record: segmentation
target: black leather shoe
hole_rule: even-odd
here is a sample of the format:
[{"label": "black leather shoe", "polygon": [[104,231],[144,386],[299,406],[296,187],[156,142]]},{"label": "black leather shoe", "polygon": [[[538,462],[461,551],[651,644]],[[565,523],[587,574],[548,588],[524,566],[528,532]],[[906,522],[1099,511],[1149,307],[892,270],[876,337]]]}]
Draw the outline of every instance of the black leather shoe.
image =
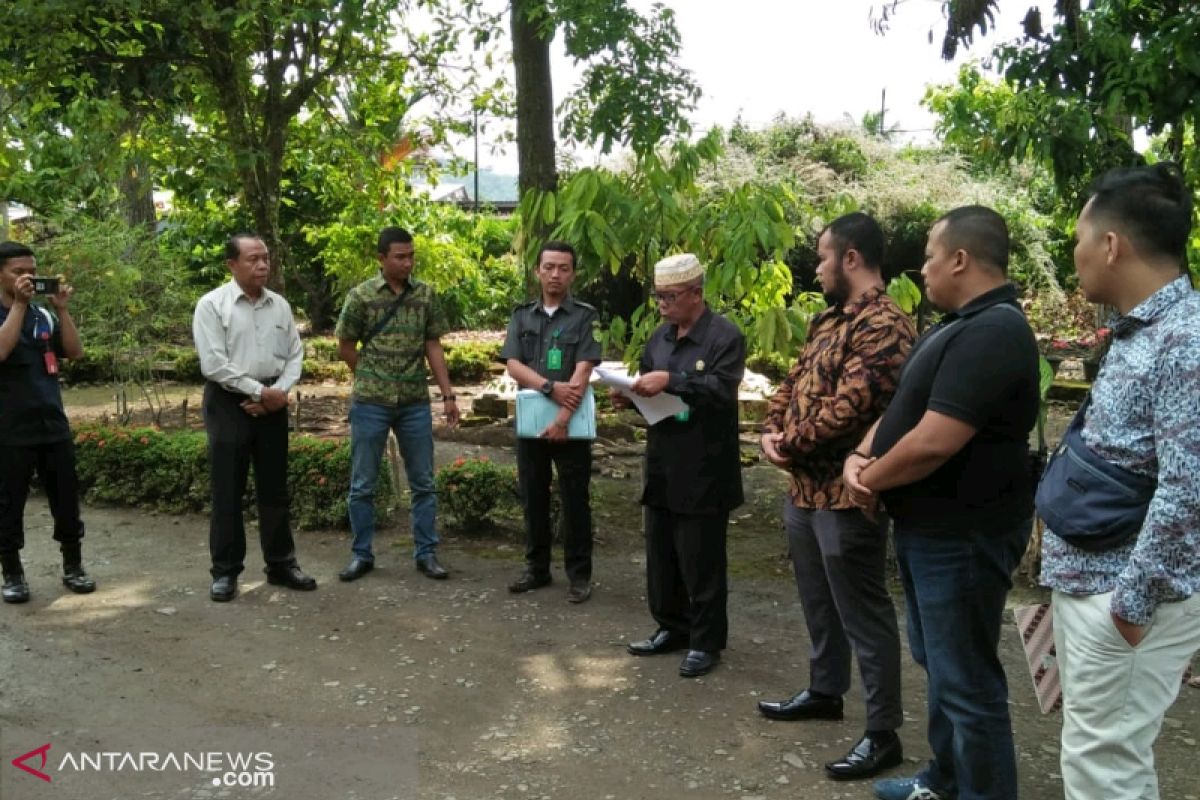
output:
[{"label": "black leather shoe", "polygon": [[27,602],[30,598],[30,591],[23,572],[18,573],[4,574],[2,588],[0,588],[0,596],[4,603],[18,604]]},{"label": "black leather shoe", "polygon": [[92,593],[96,588],[96,581],[88,575],[82,566],[78,564],[67,566],[64,567],[64,575],[62,579],[63,585],[73,593],[82,594]]},{"label": "black leather shoe", "polygon": [[568,602],[575,604],[579,604],[587,601],[591,597],[592,589],[590,582],[584,581],[572,582],[568,590],[567,597]]},{"label": "black leather shoe", "polygon": [[236,576],[221,576],[214,580],[210,590],[210,599],[216,602],[227,602],[233,600],[237,593],[237,580]]},{"label": "black leather shoe", "polygon": [[442,580],[448,577],[448,571],[440,565],[435,555],[429,555],[418,559],[415,561],[417,570],[427,577],[438,580]]},{"label": "black leather shoe", "polygon": [[866,734],[841,760],[824,764],[829,778],[844,780],[861,779],[874,776],[882,771],[900,765],[903,760],[903,752],[900,740],[894,732]]},{"label": "black leather shoe", "polygon": [[671,652],[686,648],[688,644],[688,636],[672,632],[665,629],[659,629],[652,636],[645,640],[629,643],[626,651],[633,655],[640,656],[654,655]]},{"label": "black leather shoe", "polygon": [[348,565],[339,574],[339,579],[344,582],[348,582],[356,580],[374,569],[373,561],[369,561],[355,556]]},{"label": "black leather shoe", "polygon": [[758,701],[758,709],[763,715],[772,719],[787,721],[815,719],[828,720],[843,720],[843,702],[841,698],[815,694],[805,689],[788,700],[780,702]]},{"label": "black leather shoe", "polygon": [[267,583],[274,585],[280,585],[294,590],[305,591],[315,590],[317,586],[317,581],[304,573],[296,564],[280,568],[268,568],[267,573]]},{"label": "black leather shoe", "polygon": [[698,677],[707,674],[716,666],[720,659],[720,651],[711,651],[689,650],[679,666],[679,676],[690,678]]},{"label": "black leather shoe", "polygon": [[548,574],[539,574],[527,569],[516,580],[509,584],[508,588],[511,593],[523,593],[535,590],[552,584],[552,577]]}]

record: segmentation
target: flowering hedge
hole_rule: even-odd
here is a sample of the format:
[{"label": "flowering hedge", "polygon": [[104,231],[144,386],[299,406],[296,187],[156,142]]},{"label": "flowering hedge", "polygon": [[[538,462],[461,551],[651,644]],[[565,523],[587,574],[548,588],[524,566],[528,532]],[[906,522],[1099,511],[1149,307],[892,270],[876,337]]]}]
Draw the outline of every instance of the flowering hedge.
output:
[{"label": "flowering hedge", "polygon": [[492,528],[490,517],[494,510],[515,506],[518,496],[517,474],[515,467],[498,465],[483,456],[476,458],[460,457],[451,464],[438,471],[435,480],[439,498],[439,509],[451,515],[463,529]]},{"label": "flowering hedge", "polygon": [[[210,495],[205,434],[191,431],[165,432],[150,428],[129,428],[86,424],[77,429],[75,438],[79,479],[88,501],[153,509],[173,513],[200,513],[208,511]],[[291,435],[288,460],[288,480],[293,525],[299,529],[347,528],[348,524],[346,501],[350,472],[349,442],[302,435]],[[379,481],[377,507],[381,520],[387,518],[392,498],[391,483],[385,470]],[[249,517],[255,513],[254,485],[250,480],[245,504]]]}]

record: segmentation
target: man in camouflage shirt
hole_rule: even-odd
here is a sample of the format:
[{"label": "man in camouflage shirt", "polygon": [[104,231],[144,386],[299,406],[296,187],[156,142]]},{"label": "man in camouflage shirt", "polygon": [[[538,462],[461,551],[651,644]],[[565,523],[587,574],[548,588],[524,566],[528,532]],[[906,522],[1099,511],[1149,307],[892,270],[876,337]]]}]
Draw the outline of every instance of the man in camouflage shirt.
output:
[{"label": "man in camouflage shirt", "polygon": [[411,520],[416,568],[429,578],[444,579],[449,574],[437,561],[436,498],[434,485],[432,419],[425,366],[427,360],[441,392],[448,425],[457,426],[459,415],[440,340],[447,326],[431,287],[411,278],[415,252],[412,234],[398,227],[383,228],[377,244],[380,274],[349,291],[336,328],[340,356],[355,373],[350,413],[352,472],[348,503],[353,538],[351,562],[338,576],[344,581],[354,581],[374,568],[372,545],[375,529],[375,488],[389,429],[399,442],[411,495]]}]

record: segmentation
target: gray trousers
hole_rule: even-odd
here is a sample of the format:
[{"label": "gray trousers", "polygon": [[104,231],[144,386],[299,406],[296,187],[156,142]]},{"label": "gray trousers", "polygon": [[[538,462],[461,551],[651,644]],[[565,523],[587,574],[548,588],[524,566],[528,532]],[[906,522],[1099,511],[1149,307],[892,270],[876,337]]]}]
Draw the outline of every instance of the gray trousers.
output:
[{"label": "gray trousers", "polygon": [[900,650],[896,612],[886,586],[885,570],[887,531],[885,518],[873,523],[857,510],[814,510],[797,508],[785,497],[784,521],[797,585],[811,643],[809,688],[822,694],[842,697],[851,684],[851,649],[856,654],[864,688],[867,730],[895,730],[902,724]]}]

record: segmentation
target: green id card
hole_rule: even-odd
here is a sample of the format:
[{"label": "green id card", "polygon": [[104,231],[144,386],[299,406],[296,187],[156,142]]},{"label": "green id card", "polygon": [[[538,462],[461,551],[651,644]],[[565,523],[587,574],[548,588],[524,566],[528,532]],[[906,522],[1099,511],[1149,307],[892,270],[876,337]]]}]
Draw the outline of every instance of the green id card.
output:
[{"label": "green id card", "polygon": [[562,355],[562,350],[556,345],[547,350],[546,365],[548,370],[560,370],[563,364]]},{"label": "green id card", "polygon": [[674,415],[674,419],[679,422],[683,423],[688,421],[690,417],[690,408],[686,408],[682,411],[681,411]]}]

